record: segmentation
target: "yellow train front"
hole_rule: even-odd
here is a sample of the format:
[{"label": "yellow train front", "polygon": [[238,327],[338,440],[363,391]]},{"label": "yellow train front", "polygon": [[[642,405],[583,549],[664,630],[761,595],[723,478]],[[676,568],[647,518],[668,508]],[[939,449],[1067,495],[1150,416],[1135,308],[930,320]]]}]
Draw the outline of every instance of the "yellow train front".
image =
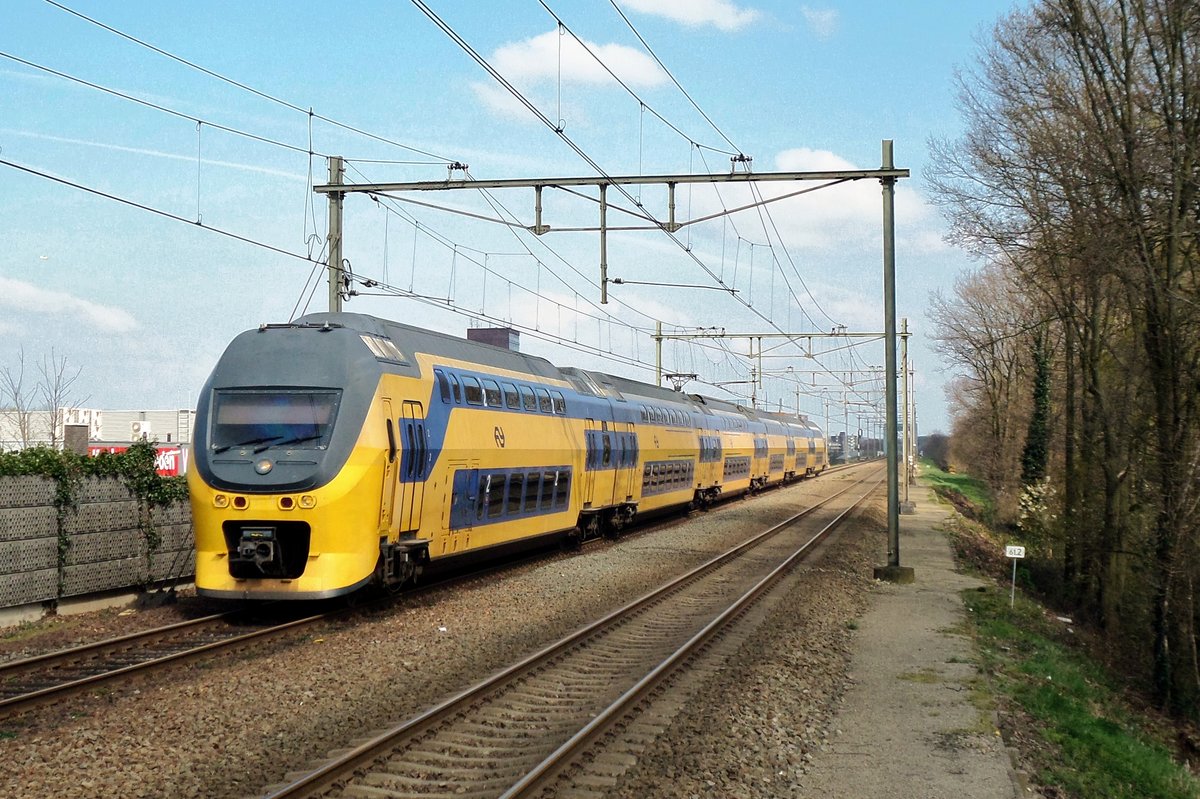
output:
[{"label": "yellow train front", "polygon": [[199,594],[217,598],[316,599],[346,594],[369,584],[402,584],[435,560],[489,557],[502,550],[557,536],[588,537],[617,531],[639,514],[702,504],[812,472],[805,422],[595,372],[556,367],[542,359],[359,314],[314,314],[287,325],[266,325],[238,336],[223,354],[199,397],[190,484],[196,544],[196,583]]}]

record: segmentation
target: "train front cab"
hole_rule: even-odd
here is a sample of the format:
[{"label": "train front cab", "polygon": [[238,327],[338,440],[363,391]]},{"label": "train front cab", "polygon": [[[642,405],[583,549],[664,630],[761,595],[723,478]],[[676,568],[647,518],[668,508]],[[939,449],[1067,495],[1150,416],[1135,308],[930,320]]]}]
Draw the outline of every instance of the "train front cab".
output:
[{"label": "train front cab", "polygon": [[[261,444],[251,444],[205,455],[223,462],[223,468],[247,473],[239,486],[216,487],[203,480],[199,469],[191,469],[188,475],[196,543],[196,586],[201,595],[220,598],[282,599],[287,598],[320,599],[347,593],[367,584],[374,575],[379,556],[380,492],[388,480],[384,468],[387,435],[378,394],[371,404],[369,418],[379,424],[362,424],[344,414],[336,422],[359,433],[346,459],[330,481],[302,490],[279,490],[254,485],[249,476],[251,470],[267,474],[289,468],[298,468],[328,454],[302,441],[294,448],[263,448]],[[270,392],[246,392],[246,396],[275,399]],[[300,397],[302,391],[276,392]],[[224,446],[218,437],[214,451]]]}]

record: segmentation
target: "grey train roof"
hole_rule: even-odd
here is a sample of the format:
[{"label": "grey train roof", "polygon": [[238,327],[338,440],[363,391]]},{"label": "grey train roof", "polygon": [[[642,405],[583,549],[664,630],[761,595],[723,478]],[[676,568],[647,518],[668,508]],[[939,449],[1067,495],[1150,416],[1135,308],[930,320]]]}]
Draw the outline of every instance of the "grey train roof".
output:
[{"label": "grey train roof", "polygon": [[586,394],[595,394],[597,389],[618,399],[633,397],[690,406],[697,412],[709,413],[717,411],[759,420],[813,426],[802,417],[750,409],[739,404],[695,394],[686,394],[621,376],[569,367],[557,367],[545,358],[524,354],[503,348],[364,314],[362,313],[309,313],[292,323],[297,326],[341,325],[347,328],[388,338],[404,352],[415,351],[437,356],[470,361],[498,368],[526,373],[544,378],[565,380]]}]

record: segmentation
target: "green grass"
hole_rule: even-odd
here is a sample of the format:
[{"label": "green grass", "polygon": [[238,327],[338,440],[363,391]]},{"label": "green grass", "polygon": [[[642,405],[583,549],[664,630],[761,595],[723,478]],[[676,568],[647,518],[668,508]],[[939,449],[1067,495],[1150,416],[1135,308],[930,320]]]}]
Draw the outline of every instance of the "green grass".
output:
[{"label": "green grass", "polygon": [[984,482],[966,474],[948,472],[940,469],[930,459],[921,459],[921,475],[937,493],[953,501],[957,495],[977,509],[981,515],[985,516],[991,512],[993,504],[989,490]]},{"label": "green grass", "polygon": [[1022,708],[1035,724],[1036,732],[1045,744],[1033,753],[1039,781],[1080,799],[1103,796],[1109,799],[1193,799],[1200,795],[1200,782],[1172,760],[1170,749],[1152,736],[1153,725],[1125,706],[1103,669],[1055,639],[1056,632],[1037,605],[1019,598],[1015,608],[1010,610],[1008,593],[992,590],[963,592],[979,643],[985,673],[989,674],[993,689],[1008,702]]}]

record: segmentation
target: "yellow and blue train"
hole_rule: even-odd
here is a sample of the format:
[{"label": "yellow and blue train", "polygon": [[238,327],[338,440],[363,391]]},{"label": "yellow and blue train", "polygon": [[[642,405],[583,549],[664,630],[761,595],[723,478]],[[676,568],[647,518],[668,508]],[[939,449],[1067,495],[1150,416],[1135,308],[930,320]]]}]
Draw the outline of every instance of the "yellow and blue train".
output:
[{"label": "yellow and blue train", "polygon": [[219,360],[198,401],[190,486],[196,545],[196,586],[201,595],[223,598],[318,599],[349,593],[369,584],[394,585],[408,581],[433,561],[489,555],[550,536],[588,537],[616,532],[636,516],[689,505],[695,506],[823,471],[828,461],[823,432],[799,416],[761,411],[601,373],[554,366],[544,359],[360,314],[311,314],[289,324],[265,325],[236,337]]}]

